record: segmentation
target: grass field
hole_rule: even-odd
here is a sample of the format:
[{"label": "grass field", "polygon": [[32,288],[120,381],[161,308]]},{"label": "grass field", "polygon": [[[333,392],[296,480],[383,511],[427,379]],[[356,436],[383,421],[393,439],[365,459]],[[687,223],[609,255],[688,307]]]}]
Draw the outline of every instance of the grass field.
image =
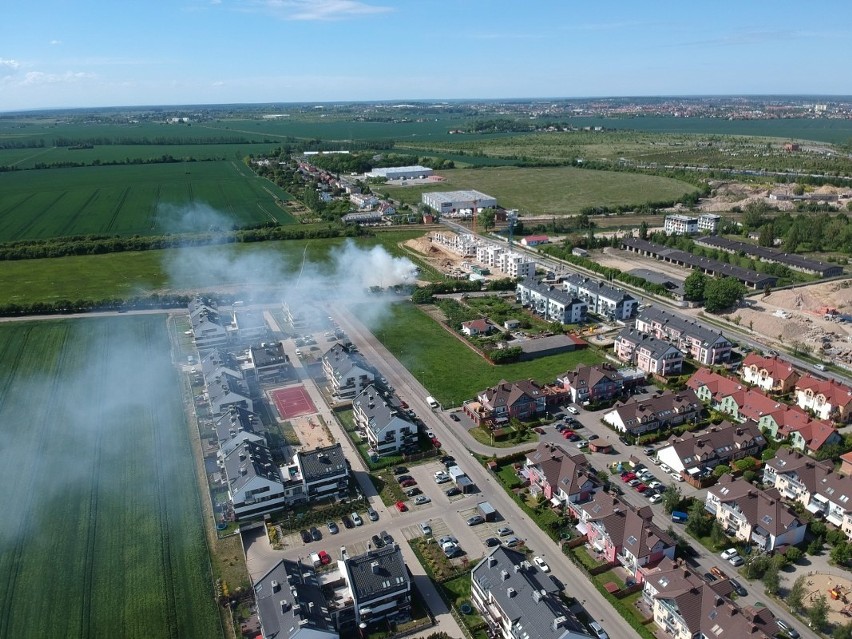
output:
[{"label": "grass field", "polygon": [[135,637],[206,638],[223,636],[215,603],[187,428],[170,356],[164,316],[11,324],[0,325],[0,437],[0,479],[4,488],[0,497],[0,637]]},{"label": "grass field", "polygon": [[393,306],[388,317],[379,327],[371,327],[375,335],[432,394],[446,408],[460,405],[464,400],[474,397],[476,393],[505,379],[511,381],[530,378],[540,382],[552,382],[558,375],[574,369],[578,363],[588,364],[603,361],[598,352],[589,349],[541,358],[532,361],[496,366],[489,363],[472,351],[412,304],[402,303]]},{"label": "grass field", "polygon": [[[201,289],[220,290],[226,287],[251,285],[255,287],[285,286],[289,275],[298,272],[303,258],[325,268],[345,241],[341,238],[295,241],[288,241],[147,251],[20,261],[0,261],[0,304],[28,304],[41,301],[50,302],[61,300],[99,300],[117,297],[128,297],[155,292],[196,291]],[[422,231],[381,232],[374,238],[357,238],[355,245],[368,248],[381,244],[393,255],[408,255],[397,247],[398,242],[422,235]],[[227,267],[245,260],[254,260],[258,268],[237,270]]]},{"label": "grass field", "polygon": [[423,186],[390,187],[383,185],[379,190],[388,192],[393,197],[412,204],[420,203],[422,192],[442,191],[458,189],[475,189],[495,197],[501,206],[520,209],[524,213],[553,215],[576,214],[584,207],[600,205],[640,204],[651,201],[673,200],[696,189],[692,186],[674,179],[629,173],[587,170],[570,167],[537,168],[495,167],[476,169],[458,169],[439,172],[448,179],[442,184]]},{"label": "grass field", "polygon": [[[86,234],[147,235],[193,230],[207,230],[214,221],[220,224],[245,224],[276,220],[282,224],[295,221],[275,204],[275,198],[286,200],[290,197],[274,184],[255,175],[239,161],[208,162],[53,169],[0,173],[0,190],[4,195],[0,204],[0,242]],[[193,207],[211,208],[216,212],[215,218],[205,215],[193,223],[186,218],[186,210]]]}]

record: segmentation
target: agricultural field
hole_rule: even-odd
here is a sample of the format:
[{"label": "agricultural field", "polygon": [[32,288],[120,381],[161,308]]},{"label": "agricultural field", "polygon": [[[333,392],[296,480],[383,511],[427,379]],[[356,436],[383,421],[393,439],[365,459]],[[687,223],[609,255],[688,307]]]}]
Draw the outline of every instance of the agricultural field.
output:
[{"label": "agricultural field", "polygon": [[[298,272],[303,260],[326,269],[332,262],[335,254],[345,242],[344,238],[280,241],[258,244],[232,244],[187,248],[15,261],[0,261],[0,306],[8,304],[27,304],[65,300],[97,300],[143,296],[155,292],[160,293],[226,289],[236,287],[281,288],[291,274]],[[380,245],[396,256],[410,256],[397,244],[422,234],[422,230],[383,232],[374,237],[353,239],[356,246],[367,248]],[[234,264],[252,264],[251,268],[235,269]]]},{"label": "agricultural field", "polygon": [[214,596],[191,448],[175,371],[170,359],[165,316],[10,323],[0,325],[0,438],[0,480],[4,488],[0,497],[0,607],[0,637],[128,637],[215,638],[223,635]]},{"label": "agricultural field", "polygon": [[378,189],[405,203],[419,204],[423,192],[442,191],[460,189],[475,189],[497,198],[499,204],[507,208],[516,208],[529,215],[563,215],[576,214],[583,208],[593,206],[613,206],[673,200],[696,190],[694,186],[674,179],[632,173],[586,170],[567,166],[547,168],[498,167],[477,169],[456,169],[439,172],[447,179],[441,184],[394,187],[383,185]]},{"label": "agricultural field", "polygon": [[[411,303],[401,303],[392,306],[390,312],[379,325],[370,327],[376,336],[430,392],[446,408],[460,405],[464,400],[472,398],[480,391],[502,380],[534,379],[539,382],[551,382],[559,375],[575,368],[577,364],[599,363],[604,360],[596,351],[589,349],[545,357],[530,361],[496,366],[486,361]],[[416,341],[410,338],[416,334]]]},{"label": "agricultural field", "polygon": [[[0,173],[0,189],[4,194],[0,208],[0,242],[93,234],[128,235],[156,235],[168,232],[207,230],[212,223],[224,225],[257,223],[274,220],[283,223],[293,223],[293,218],[276,205],[275,199],[286,200],[290,197],[274,184],[255,175],[239,161],[204,162],[49,169]],[[197,221],[189,221],[188,210],[213,210],[213,214],[197,216]]]}]

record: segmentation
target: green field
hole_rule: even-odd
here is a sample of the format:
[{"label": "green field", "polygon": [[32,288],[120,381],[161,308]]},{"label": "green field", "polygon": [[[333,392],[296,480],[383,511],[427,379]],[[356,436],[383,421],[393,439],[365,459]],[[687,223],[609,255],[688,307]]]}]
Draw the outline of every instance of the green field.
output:
[{"label": "green field", "polygon": [[[275,198],[286,200],[290,197],[274,184],[255,175],[242,163],[235,161],[206,162],[51,169],[0,173],[0,190],[4,195],[0,204],[0,242],[27,239],[43,239],[61,236],[96,234],[127,235],[148,235],[191,230],[207,230],[212,221],[221,224],[248,224],[276,220],[282,224],[295,221],[275,203]],[[212,217],[200,216],[197,221],[189,222],[185,219],[186,210],[192,207],[211,208],[217,213]]]},{"label": "green field", "polygon": [[497,198],[499,204],[507,208],[516,208],[527,214],[540,215],[554,215],[575,214],[587,206],[612,206],[674,200],[697,189],[687,183],[668,178],[620,172],[586,170],[572,167],[537,168],[495,167],[493,168],[448,170],[439,172],[447,180],[438,185],[394,187],[383,185],[379,189],[406,203],[419,204],[423,192],[463,189],[475,189]]},{"label": "green field", "polygon": [[[142,296],[155,292],[197,291],[201,289],[218,290],[231,286],[284,287],[288,276],[299,271],[303,258],[308,262],[317,264],[320,269],[327,267],[346,239],[330,239],[301,240],[146,251],[14,261],[0,261],[0,304],[27,304],[65,300],[96,300]],[[422,235],[422,231],[382,232],[373,238],[358,238],[354,241],[357,246],[369,248],[380,244],[394,255],[409,255],[397,246],[399,242]],[[220,266],[251,259],[261,268],[239,272]],[[221,267],[215,269],[207,268],[213,261]]]},{"label": "green field", "polygon": [[165,317],[157,316],[5,324],[0,327],[0,435],[0,481],[4,487],[0,499],[0,637],[168,637],[173,639],[222,637],[222,630],[214,599],[193,460],[175,370],[170,361]]},{"label": "green field", "polygon": [[464,400],[474,397],[479,391],[496,384],[502,379],[513,381],[521,379],[533,379],[541,383],[551,382],[559,375],[573,369],[578,363],[588,364],[601,362],[602,358],[596,351],[589,349],[540,358],[535,360],[497,366],[491,364],[472,351],[410,302],[393,305],[389,314],[380,325],[371,327],[376,336],[445,408],[461,405]]}]

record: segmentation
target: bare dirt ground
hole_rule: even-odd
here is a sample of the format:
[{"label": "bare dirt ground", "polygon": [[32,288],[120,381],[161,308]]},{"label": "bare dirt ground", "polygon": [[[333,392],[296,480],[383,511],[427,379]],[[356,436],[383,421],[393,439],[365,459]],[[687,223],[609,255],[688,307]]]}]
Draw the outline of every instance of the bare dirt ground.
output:
[{"label": "bare dirt ground", "polygon": [[312,450],[319,447],[328,446],[335,443],[335,439],[331,434],[328,428],[322,422],[318,415],[297,417],[290,420],[293,427],[301,443],[304,450]]},{"label": "bare dirt ground", "polygon": [[[472,258],[465,258],[451,251],[440,244],[430,241],[431,233],[419,238],[415,238],[404,242],[404,246],[418,253],[424,261],[434,268],[445,274],[455,274],[470,273],[470,270],[464,267],[464,263],[478,263]],[[496,279],[503,276],[498,273],[493,273],[484,279]]]},{"label": "bare dirt ground", "polygon": [[596,262],[606,267],[616,268],[626,272],[639,268],[644,268],[658,272],[680,281],[684,280],[690,274],[691,270],[679,268],[675,266],[652,258],[640,256],[634,253],[608,247],[601,252],[595,251],[590,252],[590,257]]},{"label": "bare dirt ground", "polygon": [[[805,584],[806,590],[803,602],[805,606],[810,607],[818,596],[826,596],[829,610],[828,615],[828,623],[840,625],[847,623],[852,612],[852,582],[847,577],[816,572],[808,574]],[[840,597],[835,600],[829,593],[833,588]]]},{"label": "bare dirt ground", "polygon": [[[763,202],[782,211],[791,210],[795,208],[796,203],[792,201],[781,201],[770,199],[770,192],[792,194],[796,184],[752,184],[725,181],[711,183],[712,189],[711,196],[707,198],[702,198],[698,206],[699,210],[703,212],[728,212],[734,206],[744,207],[751,202]],[[829,195],[847,195],[847,198],[840,198],[838,204],[841,209],[845,208],[848,198],[849,189],[826,185],[807,191],[807,193]]]}]

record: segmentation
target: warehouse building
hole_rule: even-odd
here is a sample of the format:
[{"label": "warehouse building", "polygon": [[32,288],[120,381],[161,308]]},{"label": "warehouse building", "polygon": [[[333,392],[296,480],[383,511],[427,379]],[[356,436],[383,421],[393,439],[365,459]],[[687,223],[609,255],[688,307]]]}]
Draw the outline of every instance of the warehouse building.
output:
[{"label": "warehouse building", "polygon": [[473,190],[461,190],[463,191],[440,192],[422,193],[422,203],[441,214],[454,214],[464,210],[468,210],[488,208],[494,208],[498,205],[496,199],[483,193]]},{"label": "warehouse building", "polygon": [[384,178],[388,180],[398,180],[405,179],[424,178],[433,175],[433,169],[418,165],[413,166],[375,168],[366,174],[369,178]]}]

